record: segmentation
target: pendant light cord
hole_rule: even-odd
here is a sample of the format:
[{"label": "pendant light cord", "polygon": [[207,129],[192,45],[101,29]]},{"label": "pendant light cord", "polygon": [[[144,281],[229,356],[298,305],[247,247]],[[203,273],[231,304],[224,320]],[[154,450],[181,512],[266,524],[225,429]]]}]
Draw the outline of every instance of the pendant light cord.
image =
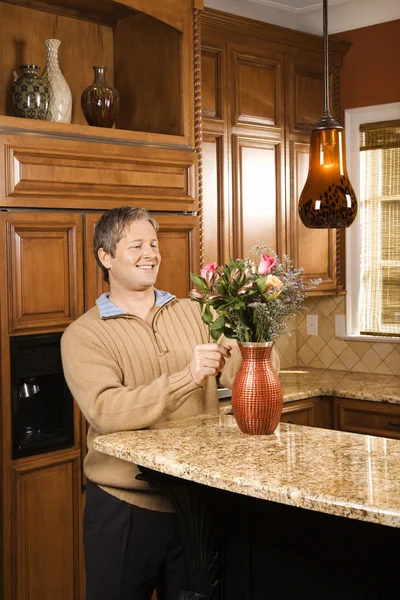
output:
[{"label": "pendant light cord", "polygon": [[323,0],[323,30],[324,52],[324,116],[330,116],[329,103],[329,70],[328,47],[328,0]]}]

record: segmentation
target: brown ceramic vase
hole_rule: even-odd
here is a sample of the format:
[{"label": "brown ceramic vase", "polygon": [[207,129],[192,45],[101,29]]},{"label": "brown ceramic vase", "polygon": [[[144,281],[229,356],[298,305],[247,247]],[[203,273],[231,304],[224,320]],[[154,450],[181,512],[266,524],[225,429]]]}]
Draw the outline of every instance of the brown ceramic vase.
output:
[{"label": "brown ceramic vase", "polygon": [[94,72],[94,82],[83,91],[81,97],[81,103],[82,111],[87,122],[91,126],[110,128],[114,125],[119,110],[120,102],[119,92],[106,81],[106,66],[93,66]]},{"label": "brown ceramic vase", "polygon": [[280,383],[271,361],[271,353],[274,342],[262,342],[260,343],[239,343],[240,350],[242,355],[242,363],[235,380],[232,391],[232,408],[238,426],[243,433],[254,435],[263,435],[272,434],[278,425],[281,416],[283,403],[283,396]]}]

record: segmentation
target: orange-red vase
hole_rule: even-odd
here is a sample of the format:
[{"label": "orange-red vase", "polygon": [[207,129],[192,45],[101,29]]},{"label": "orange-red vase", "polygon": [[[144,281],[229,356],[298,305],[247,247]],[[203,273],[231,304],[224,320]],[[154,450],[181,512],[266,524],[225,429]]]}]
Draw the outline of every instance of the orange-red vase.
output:
[{"label": "orange-red vase", "polygon": [[280,382],[271,362],[271,353],[274,342],[262,342],[260,343],[239,343],[240,350],[242,355],[242,363],[235,380],[232,391],[232,408],[237,423],[241,431],[247,434],[258,435],[273,434],[280,420],[283,403],[283,396]]}]

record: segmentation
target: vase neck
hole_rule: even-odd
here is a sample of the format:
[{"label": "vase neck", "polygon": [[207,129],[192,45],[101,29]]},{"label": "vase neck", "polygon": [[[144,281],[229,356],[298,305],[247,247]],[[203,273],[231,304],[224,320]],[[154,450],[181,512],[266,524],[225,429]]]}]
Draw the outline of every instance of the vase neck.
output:
[{"label": "vase neck", "polygon": [[61,43],[60,40],[52,39],[48,39],[44,41],[46,48],[48,56],[50,56],[53,58],[58,58],[58,53],[59,47]]},{"label": "vase neck", "polygon": [[93,66],[94,74],[94,83],[107,83],[106,78],[106,74],[107,66]]},{"label": "vase neck", "polygon": [[266,343],[250,344],[243,344],[239,343],[240,351],[243,359],[248,360],[270,360],[273,347],[273,343],[267,342]]},{"label": "vase neck", "polygon": [[20,65],[19,68],[23,75],[24,74],[33,74],[38,75],[38,74],[40,70],[40,66],[34,65]]}]

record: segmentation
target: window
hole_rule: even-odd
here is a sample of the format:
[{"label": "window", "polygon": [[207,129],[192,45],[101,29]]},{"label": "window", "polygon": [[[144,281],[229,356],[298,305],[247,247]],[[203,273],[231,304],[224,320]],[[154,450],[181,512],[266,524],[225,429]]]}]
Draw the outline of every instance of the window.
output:
[{"label": "window", "polygon": [[356,220],[346,233],[347,309],[347,333],[360,339],[389,338],[393,342],[396,337],[400,343],[400,103],[380,106],[346,110],[346,127],[349,174],[359,200],[359,212]]}]

